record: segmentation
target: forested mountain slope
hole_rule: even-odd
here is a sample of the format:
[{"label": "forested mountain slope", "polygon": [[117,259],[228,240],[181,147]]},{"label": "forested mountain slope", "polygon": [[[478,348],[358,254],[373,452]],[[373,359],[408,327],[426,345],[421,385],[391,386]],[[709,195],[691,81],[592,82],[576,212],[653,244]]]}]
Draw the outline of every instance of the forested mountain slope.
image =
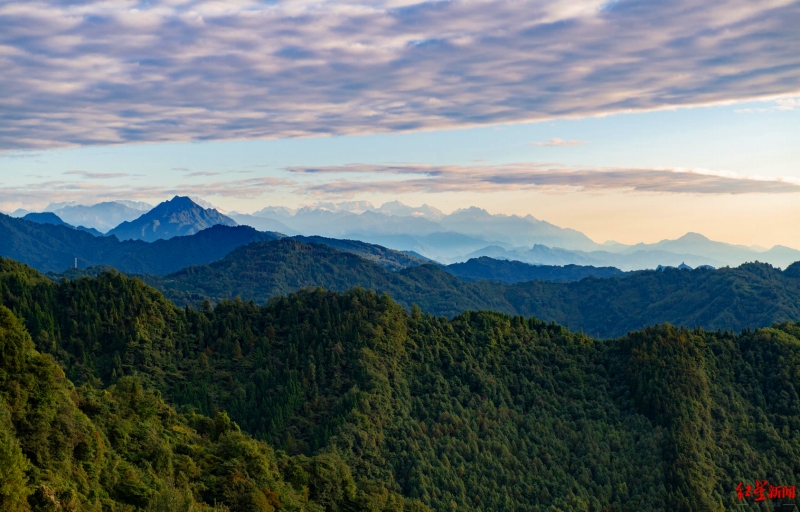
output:
[{"label": "forested mountain slope", "polygon": [[339,251],[324,245],[302,243],[294,239],[282,239],[273,242],[257,243],[238,248],[225,258],[207,265],[193,266],[163,277],[144,276],[148,283],[162,290],[168,298],[180,305],[189,304],[197,305],[207,298],[215,302],[240,296],[246,300],[252,299],[263,304],[273,296],[290,293],[306,287],[322,286],[327,289],[343,291],[358,286],[388,293],[408,308],[413,303],[419,304],[424,310],[451,316],[470,309],[488,309],[507,312],[509,306],[493,283],[467,283],[433,265],[424,265],[393,272],[354,254]]},{"label": "forested mountain slope", "polygon": [[[367,479],[421,501],[435,510],[722,510],[737,505],[736,484],[768,479],[771,485],[794,485],[800,475],[800,325],[788,323],[735,335],[661,326],[603,342],[537,320],[486,312],[465,313],[450,320],[403,309],[390,298],[359,289],[340,294],[322,290],[306,291],[272,300],[266,307],[239,301],[179,309],[143,283],[114,273],[55,284],[14,262],[0,261],[0,298],[26,322],[39,349],[54,354],[74,381],[119,386],[131,375],[160,390],[168,402],[195,406],[205,414],[224,409],[244,430],[293,454],[337,453],[352,469],[356,481]],[[771,500],[773,507],[791,500]]]},{"label": "forested mountain slope", "polygon": [[158,390],[146,389],[135,377],[121,377],[104,390],[88,384],[76,389],[49,355],[38,353],[21,322],[6,308],[0,304],[0,507],[4,512],[147,511],[160,512],[225,511],[262,512],[278,510],[314,511],[335,510],[366,510],[425,511],[421,504],[410,502],[376,482],[361,478],[358,483],[339,455],[331,451],[312,457],[299,456],[291,457],[247,436],[225,413],[216,413],[213,419],[195,413],[179,414],[161,400]]},{"label": "forested mountain slope", "polygon": [[619,336],[633,330],[663,322],[686,326],[739,331],[749,327],[763,327],[800,318],[800,263],[782,271],[765,264],[746,264],[736,268],[683,270],[641,271],[607,279],[589,278],[569,283],[534,281],[510,285],[494,282],[464,282],[437,266],[423,265],[392,272],[357,256],[340,252],[328,247],[284,239],[240,247],[218,262],[187,268],[163,278],[148,278],[150,282],[178,304],[198,304],[206,298],[216,302],[237,297],[263,304],[271,297],[315,286],[341,291],[357,286],[387,293],[405,307],[417,304],[423,311],[450,317],[468,310],[489,310],[537,317],[600,337]]},{"label": "forested mountain slope", "polygon": [[345,240],[315,236],[298,236],[291,237],[305,243],[312,243],[320,245],[326,245],[340,251],[357,255],[390,270],[399,270],[404,268],[426,264],[435,263],[427,258],[412,255],[404,252],[391,249],[375,244],[371,244],[355,240]]}]

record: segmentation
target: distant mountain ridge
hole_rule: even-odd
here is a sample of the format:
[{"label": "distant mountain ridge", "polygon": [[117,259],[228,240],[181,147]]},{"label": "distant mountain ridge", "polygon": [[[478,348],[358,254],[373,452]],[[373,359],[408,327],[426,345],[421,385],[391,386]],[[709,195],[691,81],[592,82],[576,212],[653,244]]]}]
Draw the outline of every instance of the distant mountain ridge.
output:
[{"label": "distant mountain ridge", "polygon": [[[496,242],[509,247],[537,243],[573,249],[594,249],[600,246],[578,231],[559,227],[531,216],[520,217],[515,215],[491,214],[480,208],[474,207],[458,210],[448,215],[430,206],[411,207],[395,201],[376,207],[365,201],[334,203],[326,203],[294,209],[283,207],[266,207],[239,221],[258,227],[254,218],[270,219],[283,224],[291,230],[308,236],[317,235],[332,238],[346,238],[384,245],[400,250],[412,250],[430,258],[445,262],[453,261],[468,253]],[[441,234],[457,236],[469,242],[465,248],[463,243],[449,250],[447,243],[425,241],[426,237]],[[383,243],[381,238],[403,237],[393,244]]]},{"label": "distant mountain ridge", "polygon": [[682,262],[692,267],[709,266],[717,268],[727,266],[736,266],[749,262],[766,262],[778,267],[785,268],[794,262],[800,260],[800,251],[779,245],[764,251],[757,251],[751,248],[713,241],[701,235],[690,233],[676,240],[667,240],[654,244],[638,244],[631,246],[622,245],[606,246],[601,250],[587,251],[569,250],[537,244],[530,248],[526,247],[507,248],[495,245],[486,247],[467,254],[468,258],[487,256],[497,259],[513,260],[542,265],[566,265],[570,264],[600,266],[614,266],[626,271],[656,268],[660,265],[678,267]]},{"label": "distant mountain ridge", "polygon": [[57,226],[63,226],[92,234],[94,236],[102,236],[102,233],[93,228],[88,228],[81,225],[75,226],[66,222],[53,212],[43,212],[39,213],[34,212],[26,214],[22,219],[39,224],[49,224]]},{"label": "distant mountain ridge", "polygon": [[89,205],[84,205],[71,202],[50,203],[40,212],[33,212],[21,208],[9,213],[8,216],[21,218],[30,213],[52,213],[56,215],[63,221],[74,226],[81,226],[94,229],[102,234],[115,227],[122,222],[136,219],[143,213],[152,209],[152,205],[139,201],[115,200]]},{"label": "distant mountain ridge", "polygon": [[124,222],[108,232],[108,235],[115,235],[121,240],[142,240],[150,242],[160,239],[167,239],[177,236],[191,235],[216,225],[233,226],[239,225],[233,219],[221,214],[215,209],[204,208],[187,197],[176,196],[172,199],[164,202],[134,220]]},{"label": "distant mountain ridge", "polygon": [[724,265],[735,265],[756,259],[769,262],[784,268],[799,259],[800,251],[777,245],[767,250],[757,250],[752,247],[730,244],[722,242],[713,241],[699,233],[690,232],[677,239],[673,240],[663,240],[654,244],[637,244],[618,251],[623,254],[629,254],[639,251],[663,250],[677,254],[689,254],[702,256],[719,261]]},{"label": "distant mountain ridge", "polygon": [[[47,222],[34,222],[0,214],[0,256],[11,258],[29,265],[41,271],[59,274],[72,267],[76,257],[81,270],[90,267],[111,267],[130,274],[153,274],[160,275],[176,271],[188,266],[219,260],[236,248],[253,242],[274,240],[284,235],[272,232],[260,232],[248,226],[232,226],[216,225],[194,234],[149,242],[138,240],[119,241],[114,235],[102,237],[89,236],[64,223],[52,212],[29,214],[34,218],[47,220]],[[342,251],[357,255],[391,270],[430,263],[426,258],[359,241],[331,239],[320,237],[297,237],[300,239],[337,248]],[[83,272],[71,272],[70,275],[83,275]]]},{"label": "distant mountain ridge", "polygon": [[800,259],[800,251],[779,245],[767,250],[713,241],[694,232],[675,240],[666,240],[653,244],[596,243],[579,231],[559,227],[531,216],[492,214],[478,207],[465,208],[446,214],[430,206],[411,207],[395,201],[376,207],[365,200],[339,203],[321,203],[296,209],[284,207],[266,207],[252,214],[235,217],[239,222],[256,228],[278,226],[286,233],[353,239],[403,251],[412,251],[446,264],[466,261],[471,258],[485,256],[541,265],[571,265],[612,266],[625,270],[653,269],[660,265],[676,266],[683,262],[693,267],[708,265],[716,267],[739,265],[746,262],[763,261],[783,268]]},{"label": "distant mountain ridge", "polygon": [[222,258],[235,248],[252,242],[277,239],[279,235],[259,232],[247,226],[214,226],[194,235],[161,240],[150,243],[139,240],[120,241],[114,236],[98,237],[63,225],[41,224],[0,214],[0,256],[13,259],[31,266],[43,272],[62,272],[72,267],[76,257],[80,268],[107,265],[124,272],[138,274],[166,274],[194,264],[208,263]]},{"label": "distant mountain ridge", "polygon": [[[121,239],[138,239],[149,241],[196,233],[214,225],[247,225],[259,230],[289,236],[321,237],[325,239],[357,241],[419,256],[445,264],[459,263],[484,256],[499,260],[517,261],[534,265],[614,267],[627,271],[685,264],[692,267],[709,266],[715,267],[736,266],[746,262],[762,261],[783,268],[800,259],[800,251],[785,246],[775,246],[769,249],[718,242],[692,231],[675,240],[629,245],[613,242],[598,244],[576,230],[559,227],[531,216],[495,215],[476,207],[460,209],[448,214],[428,205],[411,207],[394,200],[377,207],[366,201],[353,201],[338,203],[321,203],[296,209],[279,206],[268,206],[252,214],[232,213],[223,215],[204,200],[176,196],[141,215],[140,211],[150,205],[127,201],[116,201],[87,206],[70,203],[53,203],[46,208],[66,217],[60,217],[67,223],[107,228],[114,219],[136,217],[122,222],[109,232]],[[18,209],[17,215],[29,213]],[[96,235],[101,233],[86,229]]]},{"label": "distant mountain ridge", "polygon": [[45,209],[57,215],[66,222],[75,225],[81,225],[93,228],[103,233],[107,232],[125,221],[131,221],[141,216],[144,211],[140,208],[135,208],[120,201],[112,201],[95,204],[90,206],[80,205],[71,205],[61,206],[56,209]]},{"label": "distant mountain ridge", "polygon": [[286,235],[297,235],[299,233],[282,222],[273,218],[257,217],[252,215],[233,213],[232,211],[228,216],[239,224],[249,226],[261,231],[268,231],[279,232]]}]

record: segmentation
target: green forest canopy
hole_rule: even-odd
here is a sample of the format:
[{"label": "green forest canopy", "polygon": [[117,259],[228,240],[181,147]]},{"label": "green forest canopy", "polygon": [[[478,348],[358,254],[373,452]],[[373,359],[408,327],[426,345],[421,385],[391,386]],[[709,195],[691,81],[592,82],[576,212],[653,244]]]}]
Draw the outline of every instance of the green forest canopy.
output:
[{"label": "green forest canopy", "polygon": [[[55,357],[82,394],[113,393],[141,382],[142,395],[156,389],[166,401],[194,413],[175,421],[188,426],[213,450],[214,434],[191,415],[214,415],[222,409],[245,432],[279,450],[274,457],[304,462],[317,457],[334,457],[349,469],[357,490],[344,509],[385,510],[403,500],[415,499],[434,510],[720,510],[736,505],[736,484],[766,479],[777,485],[794,485],[800,472],[800,326],[791,322],[737,334],[662,325],[603,342],[536,319],[486,312],[466,312],[450,320],[404,309],[387,296],[356,288],[342,294],[316,289],[271,299],[264,307],[242,300],[200,305],[199,309],[177,307],[143,282],[113,272],[54,284],[26,267],[3,259],[0,263],[0,298],[24,322],[38,349]],[[197,483],[174,488],[195,500],[209,500]],[[289,482],[285,492],[302,495],[279,463],[275,481]],[[128,456],[145,460],[134,447]],[[402,506],[421,506],[408,500]]]},{"label": "green forest canopy", "polygon": [[335,451],[323,451],[312,457],[290,456],[242,433],[238,425],[222,411],[210,418],[196,413],[180,414],[163,402],[158,391],[143,388],[140,379],[124,376],[103,389],[87,384],[76,389],[50,355],[39,354],[21,322],[4,306],[0,306],[0,509],[6,512],[40,511],[121,511],[186,512],[207,510],[255,512],[281,510],[308,511],[341,510],[426,511],[420,503],[407,500],[380,483],[362,477],[355,481],[352,471]]}]

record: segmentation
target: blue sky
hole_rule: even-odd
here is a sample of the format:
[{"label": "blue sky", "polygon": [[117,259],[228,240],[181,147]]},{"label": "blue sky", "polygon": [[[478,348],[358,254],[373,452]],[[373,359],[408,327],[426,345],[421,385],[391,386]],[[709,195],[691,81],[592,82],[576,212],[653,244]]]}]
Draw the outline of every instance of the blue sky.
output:
[{"label": "blue sky", "polygon": [[227,210],[252,211],[269,204],[294,205],[361,198],[376,203],[396,199],[412,204],[427,203],[447,211],[476,204],[496,213],[528,214],[583,231],[596,240],[653,241],[693,231],[733,243],[800,246],[800,123],[800,3],[780,0],[758,3],[730,0],[700,6],[693,2],[564,2],[461,0],[443,2],[373,1],[218,2],[173,0],[142,3],[123,0],[72,2],[51,0],[37,3],[0,2],[0,209],[39,208],[52,201],[74,200],[85,203],[118,198],[158,201],[177,193],[199,195]]}]

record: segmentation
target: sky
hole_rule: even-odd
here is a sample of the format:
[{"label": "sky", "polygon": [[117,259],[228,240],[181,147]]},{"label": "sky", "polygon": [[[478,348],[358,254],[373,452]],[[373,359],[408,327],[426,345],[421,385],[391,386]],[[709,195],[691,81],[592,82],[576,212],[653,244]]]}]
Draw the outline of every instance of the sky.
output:
[{"label": "sky", "polygon": [[158,202],[177,194],[199,196],[228,211],[251,212],[269,205],[297,206],[322,201],[367,200],[376,204],[397,199],[414,206],[426,203],[447,212],[475,205],[494,213],[528,215],[582,231],[596,241],[653,242],[695,231],[717,240],[748,245],[800,247],[800,2],[722,0],[717,2],[472,0],[428,1],[162,1],[93,0],[0,2],[0,210],[40,209],[50,202],[71,201],[87,204],[120,198]]}]

